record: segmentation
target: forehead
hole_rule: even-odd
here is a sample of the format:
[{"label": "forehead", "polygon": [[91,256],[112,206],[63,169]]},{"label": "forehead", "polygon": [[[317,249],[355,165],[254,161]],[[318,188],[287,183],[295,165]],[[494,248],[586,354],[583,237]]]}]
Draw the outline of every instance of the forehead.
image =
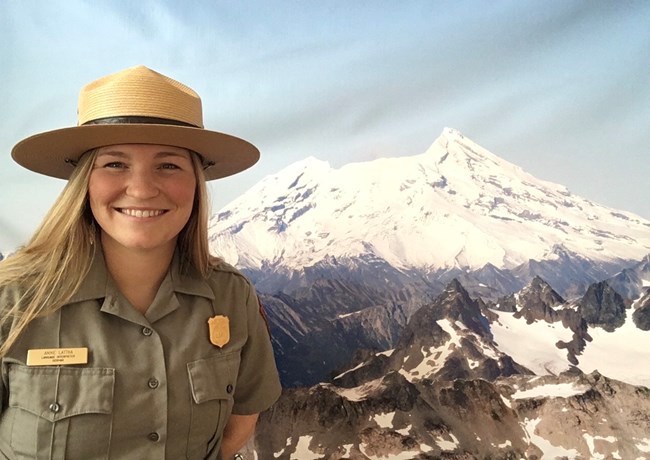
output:
[{"label": "forehead", "polygon": [[189,150],[182,148],[173,146],[152,144],[116,144],[114,145],[104,146],[97,149],[97,155],[109,155],[130,156],[139,157],[178,156],[190,159],[190,154]]}]

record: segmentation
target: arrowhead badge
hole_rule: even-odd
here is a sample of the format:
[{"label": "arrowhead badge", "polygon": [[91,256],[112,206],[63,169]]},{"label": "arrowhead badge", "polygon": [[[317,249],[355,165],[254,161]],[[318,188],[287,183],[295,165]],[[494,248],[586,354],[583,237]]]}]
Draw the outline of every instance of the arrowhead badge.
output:
[{"label": "arrowhead badge", "polygon": [[220,348],[229,342],[230,338],[229,321],[229,317],[221,315],[217,315],[208,319],[209,333],[210,342],[216,346]]}]

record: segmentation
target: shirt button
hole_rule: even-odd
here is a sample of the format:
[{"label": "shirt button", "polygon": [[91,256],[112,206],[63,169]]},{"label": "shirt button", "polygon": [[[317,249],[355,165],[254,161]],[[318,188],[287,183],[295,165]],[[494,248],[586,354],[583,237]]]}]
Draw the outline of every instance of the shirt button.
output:
[{"label": "shirt button", "polygon": [[49,410],[54,413],[58,413],[60,410],[60,405],[57,403],[53,403],[49,405]]},{"label": "shirt button", "polygon": [[157,432],[153,432],[148,435],[148,439],[153,442],[155,442],[159,441],[160,437],[158,433]]},{"label": "shirt button", "polygon": [[232,393],[234,388],[233,387],[231,384],[228,384],[226,388],[226,392],[229,394],[231,394]]},{"label": "shirt button", "polygon": [[155,389],[159,386],[159,382],[157,379],[153,378],[151,378],[150,380],[149,378],[148,384],[149,388],[154,389]]},{"label": "shirt button", "polygon": [[142,334],[145,336],[151,336],[153,332],[152,329],[151,329],[147,327],[143,327],[142,330]]}]

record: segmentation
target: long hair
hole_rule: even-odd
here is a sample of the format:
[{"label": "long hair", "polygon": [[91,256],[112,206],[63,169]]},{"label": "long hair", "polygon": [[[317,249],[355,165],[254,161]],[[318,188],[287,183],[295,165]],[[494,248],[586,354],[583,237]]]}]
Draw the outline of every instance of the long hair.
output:
[{"label": "long hair", "polygon": [[211,267],[218,259],[210,255],[209,249],[208,230],[208,223],[210,208],[210,201],[205,178],[203,162],[200,156],[194,152],[190,152],[196,178],[196,185],[193,208],[189,220],[178,236],[177,245],[181,259],[181,269],[187,269],[189,265],[193,266],[199,273],[202,277],[207,277]]},{"label": "long hair", "polygon": [[[36,318],[53,313],[65,305],[78,290],[89,270],[94,256],[95,247],[99,242],[98,233],[88,200],[88,185],[96,155],[96,149],[83,155],[63,190],[28,243],[0,263],[0,297],[4,288],[10,285],[19,287],[18,299],[12,299],[11,304],[0,305],[0,328],[3,341],[0,345],[0,357],[4,356],[29,323]],[[207,229],[209,210],[209,199],[201,159],[196,153],[190,152],[197,181],[193,208],[189,220],[178,236],[177,244],[183,271],[192,266],[202,277],[207,277],[216,259],[210,256]]]},{"label": "long hair", "polygon": [[0,289],[13,285],[19,287],[18,299],[12,299],[11,304],[1,305],[0,319],[3,330],[11,329],[8,335],[0,346],[0,357],[4,355],[20,334],[33,319],[56,311],[76,292],[89,269],[93,257],[96,234],[91,213],[87,204],[88,182],[96,154],[91,152],[82,157],[63,190],[27,244],[19,249],[0,263]]}]

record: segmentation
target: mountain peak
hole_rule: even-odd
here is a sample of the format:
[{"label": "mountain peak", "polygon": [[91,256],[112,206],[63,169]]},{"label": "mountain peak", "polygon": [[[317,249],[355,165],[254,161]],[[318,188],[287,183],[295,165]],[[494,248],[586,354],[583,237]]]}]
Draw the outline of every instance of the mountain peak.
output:
[{"label": "mountain peak", "polygon": [[579,302],[579,307],[582,315],[590,326],[599,326],[608,332],[612,332],[624,324],[626,316],[626,308],[624,299],[605,281],[590,285],[583,298]]},{"label": "mountain peak", "polygon": [[458,295],[465,299],[470,299],[469,293],[467,291],[462,285],[458,279],[454,277],[447,285],[444,291],[444,295],[448,297],[454,297]]},{"label": "mountain peak", "polygon": [[524,172],[519,167],[499,157],[470,139],[457,129],[446,127],[426,152],[427,155],[432,156],[439,157],[438,163],[442,163],[450,156],[455,157],[459,162],[459,166],[472,170],[476,168],[480,170],[485,170],[491,168],[505,169],[520,174]]},{"label": "mountain peak", "polygon": [[444,127],[440,137],[444,137],[451,140],[453,139],[456,140],[464,139],[464,136],[460,130],[454,128],[448,127]]},{"label": "mountain peak", "polygon": [[561,298],[546,281],[542,279],[539,275],[535,275],[527,287],[522,290],[521,295],[528,293],[533,293],[536,295],[541,295],[548,296],[553,299],[552,305],[564,303],[564,299]]}]

